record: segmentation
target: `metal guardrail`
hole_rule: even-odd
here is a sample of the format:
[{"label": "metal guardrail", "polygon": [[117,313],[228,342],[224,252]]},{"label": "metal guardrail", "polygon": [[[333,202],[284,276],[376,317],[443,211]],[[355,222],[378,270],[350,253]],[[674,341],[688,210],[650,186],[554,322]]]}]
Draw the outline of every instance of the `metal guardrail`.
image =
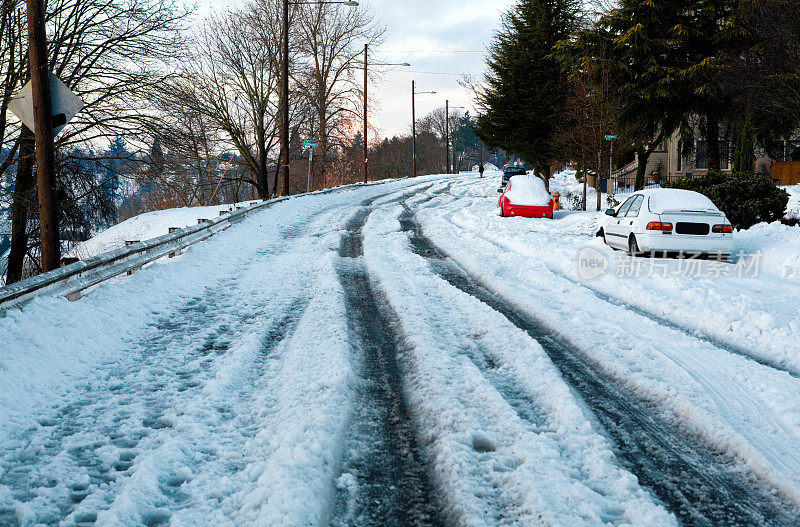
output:
[{"label": "metal guardrail", "polygon": [[[155,238],[116,249],[106,253],[73,263],[59,269],[23,280],[12,285],[0,288],[0,313],[12,308],[21,306],[36,297],[45,295],[66,297],[71,300],[78,300],[82,291],[115,277],[132,272],[163,257],[176,254],[190,246],[205,240],[218,233],[243,220],[249,215],[290,199],[285,196],[255,204],[243,209],[226,213],[214,219],[202,220],[198,224]],[[364,185],[360,183],[316,192],[310,194],[326,194]]]}]

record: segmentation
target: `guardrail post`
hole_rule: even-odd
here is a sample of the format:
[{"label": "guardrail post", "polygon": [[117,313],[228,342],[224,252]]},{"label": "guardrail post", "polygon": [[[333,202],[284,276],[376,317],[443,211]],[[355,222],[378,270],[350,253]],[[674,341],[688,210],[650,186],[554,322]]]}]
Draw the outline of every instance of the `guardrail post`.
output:
[{"label": "guardrail post", "polygon": [[198,219],[198,224],[211,223],[211,221],[210,219],[202,218],[200,219]]},{"label": "guardrail post", "polygon": [[80,300],[82,297],[81,291],[77,291],[75,292],[67,295],[66,298],[68,301],[73,302]]},{"label": "guardrail post", "polygon": [[[139,243],[139,240],[128,240],[124,242],[126,246],[130,246]],[[136,271],[140,269],[140,267],[136,267],[127,271],[127,276],[131,275]]]},{"label": "guardrail post", "polygon": [[[183,252],[179,249],[175,251],[170,253],[169,253],[168,257],[170,258],[174,258],[174,257],[179,255]],[[168,233],[171,234],[179,231],[181,229],[177,227],[169,227],[168,229]]]}]

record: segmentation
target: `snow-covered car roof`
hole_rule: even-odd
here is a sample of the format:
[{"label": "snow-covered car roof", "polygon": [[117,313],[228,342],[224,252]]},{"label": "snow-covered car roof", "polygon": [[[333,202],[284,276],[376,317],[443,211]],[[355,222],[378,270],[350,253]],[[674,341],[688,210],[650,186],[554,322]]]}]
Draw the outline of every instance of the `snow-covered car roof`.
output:
[{"label": "snow-covered car roof", "polygon": [[510,179],[505,195],[513,205],[534,206],[544,206],[548,205],[552,197],[547,190],[544,182],[541,178],[530,175],[518,175],[510,178]]},{"label": "snow-covered car roof", "polygon": [[655,213],[659,213],[667,211],[684,211],[715,212],[719,211],[718,207],[707,197],[700,193],[692,191],[680,189],[651,189],[642,191],[635,193],[644,195],[649,198],[649,210]]}]

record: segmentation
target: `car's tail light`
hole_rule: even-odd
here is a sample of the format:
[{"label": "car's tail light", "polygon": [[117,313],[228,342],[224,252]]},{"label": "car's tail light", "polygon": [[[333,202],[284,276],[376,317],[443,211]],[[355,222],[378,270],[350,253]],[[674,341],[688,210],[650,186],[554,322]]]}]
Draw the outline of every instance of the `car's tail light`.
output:
[{"label": "car's tail light", "polygon": [[719,225],[714,225],[712,228],[712,232],[715,233],[732,233],[733,229],[732,225],[728,224],[721,224]]},{"label": "car's tail light", "polygon": [[651,222],[647,225],[646,229],[650,231],[655,231],[670,232],[673,230],[673,226],[671,223],[663,222]]}]

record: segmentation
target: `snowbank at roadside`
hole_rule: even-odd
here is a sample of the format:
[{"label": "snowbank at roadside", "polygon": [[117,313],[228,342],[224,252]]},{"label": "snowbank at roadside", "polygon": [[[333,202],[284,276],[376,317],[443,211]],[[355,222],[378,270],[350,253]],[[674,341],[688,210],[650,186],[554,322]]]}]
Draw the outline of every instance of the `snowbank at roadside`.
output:
[{"label": "snowbank at roadside", "polygon": [[183,228],[197,224],[199,219],[212,219],[219,216],[221,212],[235,210],[235,206],[244,207],[259,201],[252,201],[229,205],[231,204],[197,207],[184,207],[151,212],[139,215],[124,221],[105,230],[88,240],[81,243],[69,251],[68,255],[84,259],[125,246],[125,241],[144,241],[167,234],[171,227]]}]

